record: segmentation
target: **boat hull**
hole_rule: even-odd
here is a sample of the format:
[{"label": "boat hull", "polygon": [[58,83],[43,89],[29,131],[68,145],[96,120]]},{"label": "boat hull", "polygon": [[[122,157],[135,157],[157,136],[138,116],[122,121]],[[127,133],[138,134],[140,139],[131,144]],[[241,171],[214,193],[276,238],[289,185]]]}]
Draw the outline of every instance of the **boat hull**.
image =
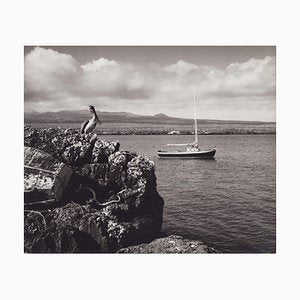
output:
[{"label": "boat hull", "polygon": [[216,151],[216,149],[212,149],[208,150],[203,150],[190,152],[186,151],[157,151],[157,153],[159,157],[168,158],[184,158],[203,159],[209,159],[214,158]]}]

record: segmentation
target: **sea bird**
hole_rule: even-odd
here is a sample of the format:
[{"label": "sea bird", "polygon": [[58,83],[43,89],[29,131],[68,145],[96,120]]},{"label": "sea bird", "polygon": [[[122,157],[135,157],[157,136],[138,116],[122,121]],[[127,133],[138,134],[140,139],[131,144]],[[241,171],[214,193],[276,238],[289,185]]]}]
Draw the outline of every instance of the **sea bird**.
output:
[{"label": "sea bird", "polygon": [[95,110],[94,106],[90,105],[89,108],[89,112],[91,113],[92,117],[90,120],[87,120],[82,123],[81,128],[81,134],[86,134],[92,132],[95,128],[98,122],[100,126],[101,124],[101,123],[99,119]]}]

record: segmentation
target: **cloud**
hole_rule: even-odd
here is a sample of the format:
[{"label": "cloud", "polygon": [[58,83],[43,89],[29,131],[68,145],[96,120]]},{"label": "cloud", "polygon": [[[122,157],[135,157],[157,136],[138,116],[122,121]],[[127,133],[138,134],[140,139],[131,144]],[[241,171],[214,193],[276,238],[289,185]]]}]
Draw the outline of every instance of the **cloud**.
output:
[{"label": "cloud", "polygon": [[246,109],[250,112],[260,106],[266,109],[275,110],[275,58],[268,56],[262,59],[252,58],[244,62],[232,62],[224,70],[209,66],[201,66],[181,60],[166,66],[161,66],[153,64],[145,65],[135,64],[134,59],[131,63],[109,60],[103,57],[81,65],[70,55],[60,53],[51,49],[37,47],[25,56],[25,110],[40,110],[81,109],[92,103],[108,110],[125,110],[137,113],[152,114],[162,112],[185,117],[190,115],[190,105],[193,93],[196,93],[201,103],[206,106],[204,110],[211,113],[223,110],[231,111]]},{"label": "cloud", "polygon": [[243,63],[236,63],[230,64],[227,68],[222,81],[221,89],[230,94],[238,96],[246,95],[249,96],[262,96],[271,95],[275,96],[275,86],[276,82],[275,77],[275,58],[274,58],[268,56],[263,59],[257,59],[253,58]]},{"label": "cloud", "polygon": [[200,68],[197,65],[186,62],[182,60],[178,60],[175,64],[172,64],[165,67],[164,70],[167,72],[174,73],[178,75],[184,75],[193,71],[195,71]]},{"label": "cloud", "polygon": [[97,67],[89,68],[83,67],[85,71],[77,90],[78,94],[85,96],[105,96],[114,99],[148,99],[151,95],[151,91],[154,90],[153,82],[148,73],[140,70],[129,64],[123,64],[115,62],[114,63],[104,64],[100,66],[96,63]]},{"label": "cloud", "polygon": [[96,71],[106,66],[114,66],[118,63],[117,62],[113,60],[109,60],[104,58],[101,58],[97,60],[93,60],[92,62],[89,62],[84,65],[82,65],[83,70],[87,72],[94,71]]},{"label": "cloud", "polygon": [[170,93],[174,86],[167,84],[176,81],[176,90],[190,89],[200,97],[202,98],[207,97],[219,97],[224,98],[228,97],[255,96],[275,95],[275,58],[266,57],[263,59],[255,59],[253,58],[246,62],[242,63],[234,63],[229,65],[225,70],[221,70],[207,66],[198,66],[180,61],[175,64],[166,67],[165,70],[173,72],[177,74],[168,82],[166,82],[167,89]]}]

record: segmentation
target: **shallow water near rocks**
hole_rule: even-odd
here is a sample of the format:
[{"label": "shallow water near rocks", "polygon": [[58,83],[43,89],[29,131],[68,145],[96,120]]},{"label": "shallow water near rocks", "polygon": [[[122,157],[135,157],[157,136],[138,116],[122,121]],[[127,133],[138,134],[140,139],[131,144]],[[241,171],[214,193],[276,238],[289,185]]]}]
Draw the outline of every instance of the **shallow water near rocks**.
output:
[{"label": "shallow water near rocks", "polygon": [[105,135],[103,139],[120,141],[122,150],[129,150],[145,154],[155,162],[158,191],[165,201],[163,230],[167,235],[174,234],[181,235],[186,238],[199,239],[223,252],[238,253],[272,253],[276,251],[276,155],[275,151],[276,135],[209,135],[199,136],[199,143],[205,148],[213,146],[218,147],[215,160],[176,159],[160,158],[155,153],[166,143],[184,143],[193,141],[193,137],[180,135],[173,136],[161,135],[153,135],[109,136]]}]

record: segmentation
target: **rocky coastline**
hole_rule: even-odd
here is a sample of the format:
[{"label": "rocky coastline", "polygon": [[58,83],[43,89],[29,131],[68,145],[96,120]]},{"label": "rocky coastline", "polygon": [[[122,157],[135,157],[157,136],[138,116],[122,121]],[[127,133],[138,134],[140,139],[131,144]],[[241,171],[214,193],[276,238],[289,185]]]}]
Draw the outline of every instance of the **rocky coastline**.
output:
[{"label": "rocky coastline", "polygon": [[156,188],[155,165],[146,156],[137,154],[133,152],[121,150],[119,142],[109,142],[94,134],[81,135],[76,129],[49,128],[37,130],[25,124],[24,131],[24,253],[210,253],[215,251],[198,241],[191,241],[175,236],[162,238],[163,209],[164,203]]},{"label": "rocky coastline", "polygon": [[194,240],[186,239],[180,236],[174,235],[169,236],[156,239],[149,243],[145,243],[138,245],[131,246],[118,250],[118,253],[132,253],[145,254],[151,253],[156,254],[154,253],[175,254],[196,254],[215,253],[219,253],[214,248],[206,245],[202,242],[198,240]]}]

